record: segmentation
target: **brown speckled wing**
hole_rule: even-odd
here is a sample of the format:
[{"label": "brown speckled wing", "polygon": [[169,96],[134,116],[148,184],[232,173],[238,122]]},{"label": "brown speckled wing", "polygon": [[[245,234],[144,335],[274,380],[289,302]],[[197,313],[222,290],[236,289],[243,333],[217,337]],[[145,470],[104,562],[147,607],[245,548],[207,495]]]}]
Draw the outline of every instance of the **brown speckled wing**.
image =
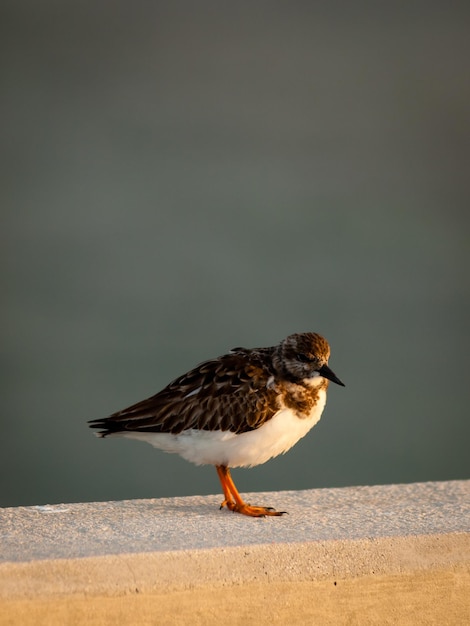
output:
[{"label": "brown speckled wing", "polygon": [[90,421],[91,427],[101,429],[102,437],[117,432],[129,431],[170,433],[177,434],[187,429],[218,430],[240,433],[257,429],[277,412],[277,395],[275,390],[266,386],[272,374],[272,356],[273,348],[267,348],[248,350],[239,347],[226,355],[203,363],[175,380],[157,394],[114,414],[107,418]]}]

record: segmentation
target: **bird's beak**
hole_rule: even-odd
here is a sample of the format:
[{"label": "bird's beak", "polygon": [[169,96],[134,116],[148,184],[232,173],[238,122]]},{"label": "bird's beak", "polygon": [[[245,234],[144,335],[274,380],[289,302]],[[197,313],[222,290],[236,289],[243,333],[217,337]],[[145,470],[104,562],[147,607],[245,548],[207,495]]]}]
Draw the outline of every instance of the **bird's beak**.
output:
[{"label": "bird's beak", "polygon": [[329,380],[341,386],[345,386],[344,384],[327,365],[324,365],[318,370],[320,375]]}]

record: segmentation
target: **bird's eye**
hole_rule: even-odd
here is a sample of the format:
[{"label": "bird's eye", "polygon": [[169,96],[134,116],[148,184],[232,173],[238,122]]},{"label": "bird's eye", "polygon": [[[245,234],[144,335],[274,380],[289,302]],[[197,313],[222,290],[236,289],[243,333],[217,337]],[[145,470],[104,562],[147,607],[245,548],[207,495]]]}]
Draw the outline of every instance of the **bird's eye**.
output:
[{"label": "bird's eye", "polygon": [[297,355],[297,360],[304,363],[308,363],[312,361],[312,359],[306,355],[301,353]]}]

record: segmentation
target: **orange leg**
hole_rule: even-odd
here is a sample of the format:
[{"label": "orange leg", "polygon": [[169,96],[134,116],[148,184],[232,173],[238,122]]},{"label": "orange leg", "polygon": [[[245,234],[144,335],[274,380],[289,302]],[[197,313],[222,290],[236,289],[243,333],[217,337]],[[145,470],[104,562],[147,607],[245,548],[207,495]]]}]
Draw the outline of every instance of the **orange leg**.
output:
[{"label": "orange leg", "polygon": [[225,465],[215,466],[220,480],[225,498],[220,507],[221,509],[225,506],[232,511],[235,512],[254,517],[275,516],[283,515],[285,512],[279,512],[269,507],[264,507],[252,506],[244,502],[239,493],[232,479],[229,468]]}]

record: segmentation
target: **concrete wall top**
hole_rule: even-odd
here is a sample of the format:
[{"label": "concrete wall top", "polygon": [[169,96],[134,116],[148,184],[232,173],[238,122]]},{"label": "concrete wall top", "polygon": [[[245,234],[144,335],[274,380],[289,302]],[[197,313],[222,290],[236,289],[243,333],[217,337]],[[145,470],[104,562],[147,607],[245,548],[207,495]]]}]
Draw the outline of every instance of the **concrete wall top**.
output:
[{"label": "concrete wall top", "polygon": [[281,517],[255,519],[219,509],[221,496],[212,496],[33,506],[0,509],[0,562],[19,562],[104,556],[108,555],[165,552],[250,546],[271,546],[275,544],[297,544],[314,542],[364,540],[470,532],[470,480],[413,484],[248,494],[246,500],[254,504],[273,506],[289,513]]}]

